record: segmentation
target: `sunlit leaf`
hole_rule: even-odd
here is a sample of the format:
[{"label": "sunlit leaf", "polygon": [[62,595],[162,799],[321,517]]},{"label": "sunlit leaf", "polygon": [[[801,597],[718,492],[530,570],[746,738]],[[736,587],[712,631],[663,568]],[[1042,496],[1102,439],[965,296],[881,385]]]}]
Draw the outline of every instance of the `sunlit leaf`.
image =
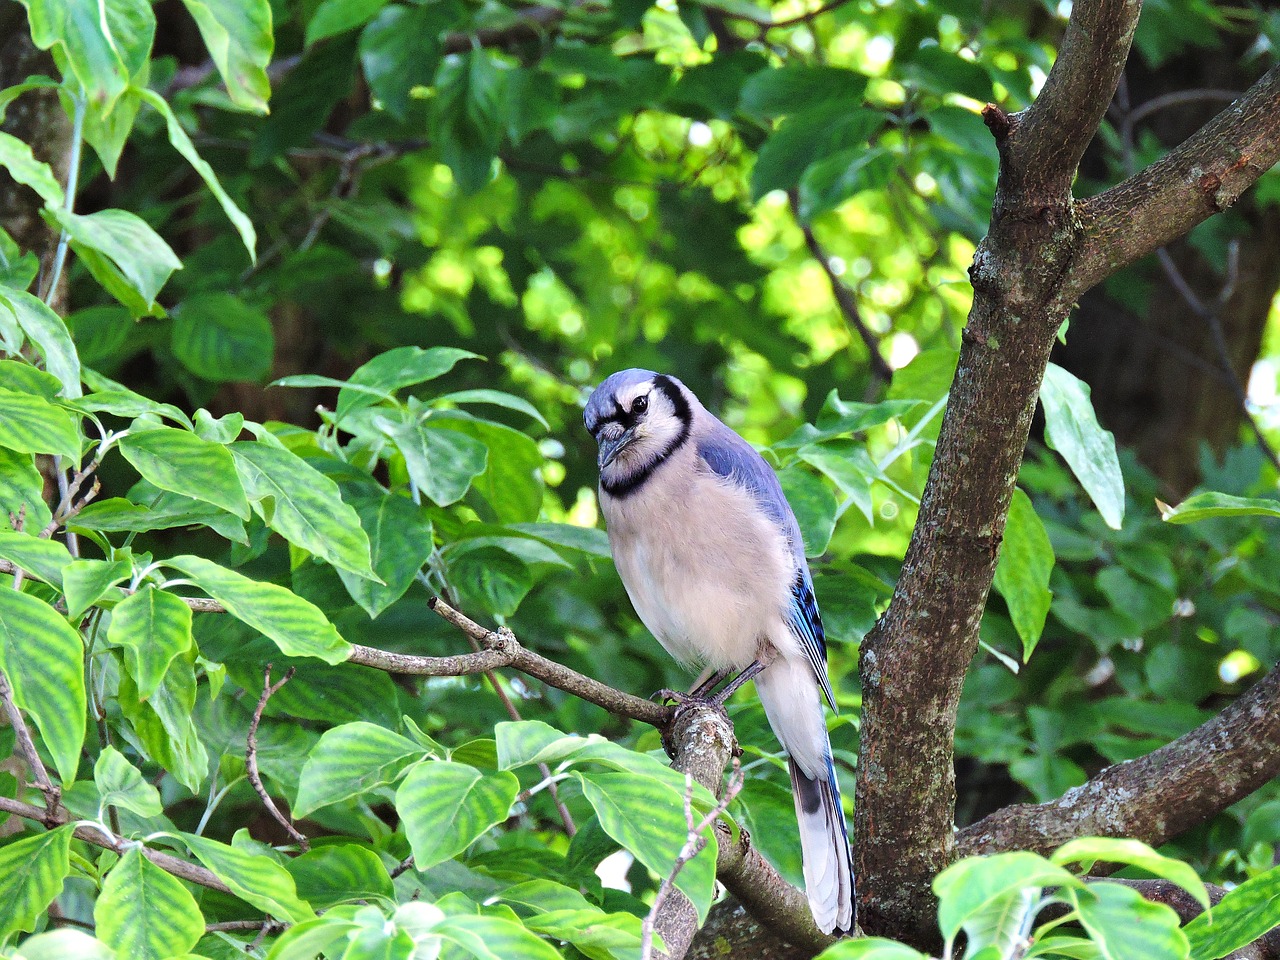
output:
[{"label": "sunlit leaf", "polygon": [[506,772],[487,774],[461,763],[428,760],[420,763],[411,769],[396,793],[396,807],[402,819],[417,869],[422,870],[459,854],[490,828],[506,819],[519,789],[519,784],[514,775]]},{"label": "sunlit leaf", "polygon": [[1120,530],[1124,515],[1124,487],[1113,434],[1099,427],[1090,398],[1090,388],[1058,365],[1049,363],[1039,394],[1046,421],[1045,435],[1048,445],[1061,454],[1095,504],[1107,525]]},{"label": "sunlit leaf", "polygon": [[152,863],[144,856],[140,847],[130,847],[108,874],[94,908],[96,935],[120,956],[138,960],[162,960],[189,952],[204,933],[204,920],[198,905],[183,883]]}]

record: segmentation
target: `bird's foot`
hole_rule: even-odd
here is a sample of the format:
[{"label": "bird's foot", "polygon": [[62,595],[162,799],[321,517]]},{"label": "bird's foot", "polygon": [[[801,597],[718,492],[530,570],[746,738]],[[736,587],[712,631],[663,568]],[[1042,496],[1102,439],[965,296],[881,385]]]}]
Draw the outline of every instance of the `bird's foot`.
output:
[{"label": "bird's foot", "polygon": [[649,699],[661,703],[668,703],[678,706],[684,706],[691,702],[700,701],[704,698],[695,693],[688,693],[668,688],[663,688],[652,694]]}]

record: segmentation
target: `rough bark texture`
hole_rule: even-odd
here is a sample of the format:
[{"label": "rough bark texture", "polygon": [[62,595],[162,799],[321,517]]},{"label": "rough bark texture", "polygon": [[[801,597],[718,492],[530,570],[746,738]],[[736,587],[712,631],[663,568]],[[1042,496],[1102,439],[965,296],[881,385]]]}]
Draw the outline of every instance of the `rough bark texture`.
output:
[{"label": "rough bark texture", "polygon": [[1092,835],[1136,838],[1157,846],[1204,820],[1206,811],[1220,811],[1253,792],[1274,777],[1280,766],[1280,665],[1219,714],[1183,737],[1143,757],[1106,768],[1086,783],[1045,804],[1012,805],[959,832],[957,854],[964,856],[1023,848],[1046,854],[1072,838]]},{"label": "rough bark texture", "polygon": [[989,235],[980,244],[970,271],[975,294],[949,402],[915,530],[890,607],[862,646],[860,666],[864,693],[856,814],[859,907],[864,930],[929,946],[938,938],[931,879],[954,858],[954,805],[953,739],[957,704],[993,576],[1004,524],[1054,335],[1071,304],[1059,297],[1081,237],[1069,188],[1077,165],[1103,114],[1125,63],[1140,5],[1136,0],[1076,2],[1058,59],[1037,102],[1025,112],[1010,116],[991,106],[985,114],[1000,149],[1001,167]]}]

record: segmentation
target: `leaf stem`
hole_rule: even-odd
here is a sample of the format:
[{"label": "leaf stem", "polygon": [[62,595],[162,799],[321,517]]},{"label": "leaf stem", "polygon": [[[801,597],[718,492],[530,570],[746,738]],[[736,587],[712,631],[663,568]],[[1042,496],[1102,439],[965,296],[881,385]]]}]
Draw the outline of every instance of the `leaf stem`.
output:
[{"label": "leaf stem", "polygon": [[[74,108],[72,138],[70,150],[68,175],[63,209],[68,214],[73,212],[78,183],[83,141],[83,131],[87,99],[83,91],[72,96]],[[51,305],[57,289],[65,262],[69,243],[69,232],[65,224],[60,232],[48,286],[42,298],[47,305]]]}]

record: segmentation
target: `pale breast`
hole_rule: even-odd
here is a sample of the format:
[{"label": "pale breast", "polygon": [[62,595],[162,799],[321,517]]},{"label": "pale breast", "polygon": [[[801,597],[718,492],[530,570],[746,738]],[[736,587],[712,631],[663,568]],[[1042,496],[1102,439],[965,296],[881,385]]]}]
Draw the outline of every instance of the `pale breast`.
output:
[{"label": "pale breast", "polygon": [[755,507],[747,493],[705,470],[689,455],[664,465],[660,474],[621,501],[602,494],[601,503],[618,572],[641,619],[669,653],[687,665],[699,664],[740,669],[754,661],[763,639],[776,636],[794,573],[794,563],[781,530]]}]

